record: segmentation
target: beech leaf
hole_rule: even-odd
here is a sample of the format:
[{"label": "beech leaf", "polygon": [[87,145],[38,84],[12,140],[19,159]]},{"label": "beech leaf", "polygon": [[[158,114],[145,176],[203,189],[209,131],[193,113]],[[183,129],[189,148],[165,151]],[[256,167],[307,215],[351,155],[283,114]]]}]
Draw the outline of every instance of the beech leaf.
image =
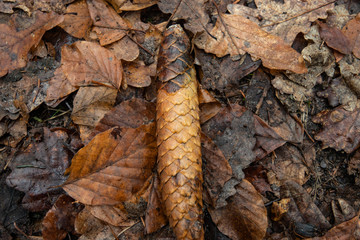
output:
[{"label": "beech leaf", "polygon": [[68,194],[77,200],[85,204],[94,205],[103,205],[101,204],[114,205],[129,200],[140,192],[148,178],[152,175],[152,170],[156,160],[156,142],[154,134],[155,130],[155,123],[142,126],[136,129],[130,128],[113,128],[97,135],[83,148],[75,155],[72,161],[72,165],[67,170],[69,177],[67,181],[63,187]]}]

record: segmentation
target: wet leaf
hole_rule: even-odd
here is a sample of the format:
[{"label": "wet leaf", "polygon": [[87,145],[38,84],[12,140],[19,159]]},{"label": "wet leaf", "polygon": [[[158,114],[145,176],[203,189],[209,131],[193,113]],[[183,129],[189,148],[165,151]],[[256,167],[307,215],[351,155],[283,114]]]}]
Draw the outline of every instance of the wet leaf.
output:
[{"label": "wet leaf", "polygon": [[337,27],[331,27],[325,23],[319,22],[321,21],[316,21],[316,22],[320,27],[320,35],[321,37],[326,43],[329,47],[338,51],[344,54],[350,54],[352,49],[350,43],[349,39],[345,36],[341,30],[336,28]]},{"label": "wet leaf", "polygon": [[295,0],[274,1],[270,0],[255,0],[256,8],[251,8],[238,4],[229,4],[228,9],[232,14],[236,14],[248,17],[253,21],[259,24],[260,27],[267,32],[280,37],[288,44],[292,44],[297,34],[301,32],[305,34],[310,30],[311,23],[318,19],[325,19],[328,15],[328,11],[334,8],[334,2],[327,0],[299,1]]},{"label": "wet leaf", "polygon": [[244,179],[236,187],[236,194],[228,199],[227,200],[228,205],[222,208],[216,209],[208,208],[212,219],[222,233],[235,240],[238,239],[263,239],[265,235],[268,223],[267,218],[267,212],[261,196],[249,182]]},{"label": "wet leaf", "polygon": [[79,203],[74,203],[74,199],[68,196],[63,194],[57,200],[53,207],[49,210],[44,218],[42,223],[43,227],[42,234],[44,240],[61,240],[65,238],[68,233],[74,232],[74,226],[75,218],[80,211],[84,208]]},{"label": "wet leaf", "polygon": [[38,44],[41,38],[46,31],[54,27],[63,21],[63,16],[58,15],[52,12],[50,13],[44,13],[39,11],[33,12],[33,17],[27,21],[33,23],[22,26],[18,26],[16,23],[16,17],[12,18],[9,22],[9,24],[0,24],[0,42],[2,42],[2,46],[0,46],[0,77],[6,75],[8,72],[18,68],[24,67],[27,62],[27,55],[29,51],[33,46]]},{"label": "wet leaf", "polygon": [[112,205],[126,201],[136,197],[135,195],[141,193],[145,183],[152,173],[152,169],[156,160],[156,143],[154,135],[154,124],[150,124],[134,129],[130,128],[116,129],[110,129],[94,137],[90,143],[79,151],[73,158],[71,167],[67,171],[69,177],[66,183],[63,187],[70,196],[83,203],[91,205],[101,205],[103,204]]},{"label": "wet leaf", "polygon": [[271,69],[288,70],[297,73],[306,73],[307,71],[303,57],[293,49],[280,38],[274,35],[269,34],[263,30],[255,23],[242,16],[224,14],[220,16],[222,20],[218,19],[216,26],[212,29],[211,34],[216,37],[217,40],[208,36],[205,47],[205,51],[215,54],[218,57],[222,57],[228,54],[232,56],[243,54],[247,52],[253,57],[261,59],[264,66]]},{"label": "wet leaf", "polygon": [[335,225],[337,225],[349,220],[355,217],[356,216],[356,212],[352,206],[345,200],[341,198],[336,199],[338,200],[333,200],[331,203],[331,205],[335,221]]},{"label": "wet leaf", "polygon": [[40,207],[40,209],[31,207],[31,209],[37,211],[45,209],[49,207],[47,196],[54,192],[58,194],[59,190],[58,186],[62,184],[67,179],[63,174],[68,165],[71,155],[66,146],[66,142],[68,141],[68,135],[64,132],[60,130],[52,132],[48,129],[44,127],[43,141],[31,145],[21,154],[17,155],[10,165],[12,172],[8,177],[6,181],[8,185],[26,193],[30,199],[40,195],[40,204],[35,205]]},{"label": "wet leaf", "polygon": [[343,27],[342,31],[346,37],[350,40],[349,46],[351,49],[355,57],[360,58],[360,37],[359,39],[360,31],[360,15],[359,13],[356,17],[351,20]]},{"label": "wet leaf", "polygon": [[92,20],[91,20],[87,4],[85,0],[81,0],[71,4],[66,8],[64,20],[59,26],[60,27],[73,36],[80,39],[85,37],[87,32],[92,24]]},{"label": "wet leaf", "polygon": [[94,127],[100,120],[112,107],[116,100],[117,90],[112,88],[104,87],[81,87],[76,95],[74,99],[74,103],[73,110],[71,116],[72,119],[76,124],[89,126]]},{"label": "wet leaf", "polygon": [[359,147],[360,142],[359,127],[360,122],[359,121],[360,108],[357,108],[352,111],[345,110],[343,106],[339,106],[333,110],[327,110],[323,111],[318,114],[312,119],[315,123],[319,123],[323,125],[323,130],[315,135],[315,139],[323,142],[323,148],[331,147],[338,151],[343,150],[348,153],[352,152]]}]

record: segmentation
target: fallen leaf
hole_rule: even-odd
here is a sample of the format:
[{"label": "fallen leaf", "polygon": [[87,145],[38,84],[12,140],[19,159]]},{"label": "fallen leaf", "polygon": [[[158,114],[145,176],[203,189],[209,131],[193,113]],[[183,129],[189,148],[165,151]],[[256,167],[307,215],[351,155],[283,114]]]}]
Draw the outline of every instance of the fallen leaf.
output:
[{"label": "fallen leaf", "polygon": [[254,118],[252,113],[242,106],[234,104],[226,108],[223,108],[217,115],[202,125],[202,130],[218,147],[221,150],[231,166],[234,176],[239,180],[243,179],[244,175],[242,169],[247,167],[250,163],[254,161],[256,156],[253,151],[256,142],[254,126]]},{"label": "fallen leaf", "polygon": [[143,61],[132,61],[134,62],[125,63],[124,66],[124,75],[126,79],[127,84],[130,86],[137,87],[148,87],[151,83],[151,71],[150,67],[145,65]]},{"label": "fallen leaf", "polygon": [[[171,18],[174,20],[184,19],[186,22],[184,25],[185,28],[189,30],[194,34],[204,31],[208,22],[209,22],[209,17],[206,11],[204,6],[207,1],[203,0],[194,1],[182,0],[172,1],[173,0],[159,0],[158,5],[159,9],[164,13],[173,14],[175,15]],[[181,1],[180,5],[179,1]]]},{"label": "fallen leaf", "polygon": [[330,27],[328,24],[320,22],[321,21],[316,21],[316,22],[320,27],[320,35],[321,37],[326,43],[329,47],[338,51],[341,53],[346,54],[350,54],[352,49],[350,43],[349,39],[345,36],[341,30],[335,27]]},{"label": "fallen leaf", "polygon": [[102,205],[98,205],[100,206],[87,206],[88,210],[90,211],[92,215],[101,220],[112,225],[113,226],[124,227],[128,227],[134,225],[137,221],[132,220],[126,212],[125,210],[120,208],[116,206]]},{"label": "fallen leaf", "polygon": [[124,37],[124,38],[107,46],[108,49],[113,52],[118,59],[121,59],[129,62],[133,61],[138,57],[140,52],[138,46],[134,41],[127,37]]},{"label": "fallen leaf", "polygon": [[228,205],[222,208],[216,209],[208,208],[212,219],[222,233],[223,233],[232,239],[264,239],[268,224],[267,215],[267,211],[265,207],[261,196],[247,180],[243,179],[236,187],[236,194],[233,196],[227,199]]},{"label": "fallen leaf", "polygon": [[3,134],[8,133],[8,136],[4,136],[6,137],[2,139],[0,139],[0,144],[1,144],[15,148],[20,141],[25,137],[27,136],[27,121],[26,121],[22,118],[20,118],[14,122],[11,123],[6,126],[6,132]]},{"label": "fallen leaf", "polygon": [[344,57],[339,62],[339,66],[341,74],[347,85],[357,96],[358,98],[360,95],[360,76],[359,78],[360,70],[360,60],[356,58],[351,55],[347,55]]},{"label": "fallen leaf", "polygon": [[352,206],[345,200],[341,198],[338,198],[338,199],[331,201],[331,205],[334,217],[335,223],[335,225],[337,225],[349,220],[355,217],[356,216],[356,212]]},{"label": "fallen leaf", "polygon": [[73,109],[71,117],[74,122],[79,125],[84,125],[94,127],[106,113],[110,111],[114,104],[116,99],[117,91],[116,89],[105,87],[81,87],[74,98]]},{"label": "fallen leaf", "polygon": [[10,20],[9,24],[0,24],[0,40],[3,44],[0,48],[0,77],[6,75],[8,72],[18,68],[24,67],[27,62],[27,55],[29,51],[33,46],[38,44],[41,38],[46,31],[54,27],[63,21],[63,16],[55,14],[54,12],[48,13],[44,13],[39,11],[35,11],[32,18],[28,19],[28,23],[30,22],[32,23],[25,26],[18,26],[16,23],[16,15]]},{"label": "fallen leaf", "polygon": [[119,104],[106,114],[104,116],[96,126],[96,133],[102,132],[117,126],[121,128],[124,127],[137,128],[144,124],[148,124],[155,120],[155,114],[156,110],[155,108],[155,104],[138,98],[132,98],[134,99],[124,101]]},{"label": "fallen leaf", "polygon": [[113,5],[116,11],[136,11],[147,8],[157,3],[159,1],[157,0],[137,0],[133,1],[129,0],[106,0],[109,2]]},{"label": "fallen leaf", "polygon": [[51,209],[47,213],[43,220],[42,225],[43,226],[42,235],[44,240],[61,240],[65,238],[68,233],[74,232],[74,224],[76,215],[81,211],[83,207],[79,204],[74,202],[74,199],[68,196],[63,194],[57,200]]},{"label": "fallen leaf", "polygon": [[330,229],[331,225],[319,209],[314,203],[312,199],[308,193],[303,189],[301,185],[291,180],[283,181],[283,185],[281,187],[281,199],[287,198],[291,198],[289,210],[284,214],[283,218],[283,222],[288,225],[292,222],[307,224],[310,224],[321,230],[325,230]]},{"label": "fallen leaf", "polygon": [[232,175],[232,169],[221,150],[220,150],[210,138],[203,134],[202,134],[201,138],[202,146],[202,154],[204,174],[204,190],[203,194],[208,196],[203,198],[208,204],[215,208],[216,208],[218,199],[222,193],[225,183],[231,179]]},{"label": "fallen leaf", "polygon": [[255,0],[256,10],[239,4],[232,4],[228,5],[229,13],[241,15],[245,17],[249,17],[249,19],[259,24],[260,27],[267,32],[280,37],[288,44],[292,44],[297,34],[301,32],[305,34],[309,31],[312,23],[317,19],[324,19],[328,17],[328,11],[334,8],[334,2],[327,0],[302,1],[292,0],[276,1],[268,0]]},{"label": "fallen leaf", "polygon": [[213,117],[221,110],[221,106],[220,102],[215,99],[211,94],[200,85],[199,84],[198,95],[199,99],[200,117],[200,123],[202,124],[204,123]]},{"label": "fallen leaf", "polygon": [[356,151],[353,157],[350,158],[350,161],[349,161],[347,170],[348,174],[356,176],[355,177],[355,183],[356,185],[360,185],[360,151]]},{"label": "fallen leaf", "polygon": [[333,110],[327,110],[323,111],[318,114],[312,119],[314,123],[319,123],[323,125],[323,130],[315,135],[315,139],[323,143],[323,148],[331,147],[338,151],[343,150],[348,153],[352,152],[358,148],[360,143],[359,130],[360,129],[359,124],[360,124],[359,120],[360,108],[357,108],[352,111],[345,110],[343,106],[339,106]]},{"label": "fallen leaf", "polygon": [[270,185],[267,180],[267,172],[268,172],[263,166],[259,165],[252,165],[245,169],[244,170],[245,175],[245,179],[249,181],[261,195],[266,196],[266,191],[272,192]]},{"label": "fallen leaf", "polygon": [[360,223],[359,216],[357,216],[352,219],[348,221],[338,225],[330,229],[324,236],[320,237],[315,237],[311,239],[313,240],[322,240],[343,239],[359,239],[360,237]]},{"label": "fallen leaf", "polygon": [[196,50],[196,59],[200,61],[202,75],[201,82],[202,86],[207,89],[211,89],[223,92],[228,96],[232,96],[236,94],[240,94],[238,88],[241,83],[240,81],[241,79],[257,69],[260,65],[262,61],[252,61],[250,56],[248,55],[244,58],[237,60],[232,60],[230,56],[226,56],[220,59],[216,58],[211,54],[208,54],[201,50]]},{"label": "fallen leaf", "polygon": [[67,6],[65,13],[64,21],[60,24],[59,23],[59,27],[63,28],[64,30],[73,36],[80,39],[85,37],[87,32],[92,24],[92,20],[91,20],[87,4],[85,0],[81,0],[71,4]]},{"label": "fallen leaf", "polygon": [[26,151],[16,156],[14,160],[10,163],[10,167],[13,171],[8,177],[6,181],[8,185],[26,193],[26,196],[33,197],[40,195],[44,197],[41,199],[43,207],[40,209],[32,209],[37,211],[46,209],[49,205],[47,202],[47,195],[51,195],[52,192],[60,191],[58,187],[67,179],[63,174],[69,163],[71,157],[71,153],[65,145],[68,140],[68,134],[60,130],[52,132],[48,129],[44,127],[43,140],[42,142],[31,144],[26,150]]},{"label": "fallen leaf", "polygon": [[298,73],[306,73],[307,71],[303,57],[293,49],[280,38],[274,35],[269,34],[263,30],[255,23],[242,16],[236,15],[222,14],[221,17],[217,21],[215,27],[211,30],[211,34],[217,39],[208,36],[204,51],[215,54],[218,57],[222,57],[228,54],[232,56],[243,54],[247,52],[256,58],[260,58],[264,66],[271,69],[288,70]]},{"label": "fallen leaf", "polygon": [[359,39],[360,31],[360,15],[359,13],[356,17],[351,20],[343,27],[342,31],[344,34],[349,40],[350,41],[349,46],[353,53],[355,57],[360,58],[360,37]]},{"label": "fallen leaf", "polygon": [[120,88],[123,77],[123,71],[121,62],[117,59],[113,53],[97,44],[92,42],[82,41],[78,41],[70,46],[64,45],[62,49],[62,62],[61,68],[68,80],[74,87],[78,87],[91,84],[92,83],[104,85],[118,89]]},{"label": "fallen leaf", "polygon": [[152,173],[152,169],[156,160],[156,143],[154,135],[155,129],[154,123],[142,126],[136,129],[129,128],[117,129],[110,129],[94,137],[88,145],[83,148],[74,156],[71,167],[67,170],[69,178],[63,187],[68,194],[84,204],[95,205],[100,205],[104,204],[111,205],[117,204],[131,199],[141,192],[144,185]]}]

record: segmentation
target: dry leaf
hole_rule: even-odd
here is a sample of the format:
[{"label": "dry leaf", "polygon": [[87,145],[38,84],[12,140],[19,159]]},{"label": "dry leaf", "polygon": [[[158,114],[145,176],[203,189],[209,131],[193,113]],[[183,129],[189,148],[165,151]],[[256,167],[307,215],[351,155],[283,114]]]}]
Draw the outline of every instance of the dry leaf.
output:
[{"label": "dry leaf", "polygon": [[258,23],[261,28],[267,32],[280,37],[288,44],[292,44],[297,34],[301,32],[305,34],[310,30],[311,23],[318,19],[325,19],[328,15],[328,11],[334,8],[334,2],[329,0],[316,0],[308,1],[286,0],[282,1],[264,0],[254,0],[257,7],[256,9],[243,6],[239,4],[232,4],[228,5],[229,13],[241,15],[245,17],[249,17],[254,22]]},{"label": "dry leaf", "polygon": [[321,21],[316,21],[316,22],[320,27],[320,35],[321,37],[326,43],[329,47],[338,51],[341,53],[346,54],[350,54],[352,49],[351,48],[350,42],[348,38],[344,35],[342,31],[335,27],[330,27],[328,24],[320,22]]},{"label": "dry leaf", "polygon": [[156,160],[156,144],[154,134],[154,124],[148,124],[135,129],[129,128],[118,129],[114,128],[99,134],[92,139],[88,145],[83,148],[76,154],[72,160],[72,165],[68,168],[69,178],[63,187],[68,193],[68,194],[84,204],[95,205],[114,205],[135,198],[137,194],[141,194],[142,189],[152,173],[152,169]]},{"label": "dry leaf", "polygon": [[[209,21],[209,17],[204,6],[207,1],[203,0],[192,1],[186,0],[175,0],[177,1],[169,0],[159,0],[158,5],[159,9],[164,13],[170,14],[175,13],[172,19],[174,20],[183,19],[187,22],[183,26],[195,34],[204,31],[206,26]],[[181,1],[180,5],[176,8],[179,3]]]},{"label": "dry leaf", "polygon": [[339,66],[341,74],[347,85],[357,96],[358,97],[360,97],[360,75],[359,77],[360,71],[360,60],[356,58],[351,55],[346,55],[346,56],[342,58],[339,62]]},{"label": "dry leaf", "polygon": [[157,3],[159,1],[157,0],[114,0],[105,0],[112,4],[116,11],[136,11],[147,8]]},{"label": "dry leaf", "polygon": [[144,124],[148,124],[156,119],[155,118],[156,108],[154,103],[148,102],[144,100],[137,98],[132,98],[134,99],[123,101],[118,105],[114,107],[111,111],[104,115],[104,116],[96,126],[96,132],[102,132],[109,129],[117,126],[121,128],[124,127],[137,128]]},{"label": "dry leaf", "polygon": [[350,158],[350,161],[349,161],[347,170],[348,174],[356,176],[355,177],[355,183],[356,185],[360,185],[360,151],[356,151],[356,152],[353,157]]},{"label": "dry leaf", "polygon": [[274,35],[269,34],[263,30],[255,23],[242,16],[223,14],[217,21],[217,22],[211,33],[217,39],[207,36],[207,41],[205,47],[205,51],[215,54],[218,57],[222,57],[228,54],[232,56],[243,54],[247,52],[256,58],[260,58],[264,66],[271,69],[288,70],[298,73],[306,73],[307,71],[303,57],[293,49],[280,38]]},{"label": "dry leaf", "polygon": [[339,106],[333,110],[326,110],[321,112],[315,116],[312,120],[316,123],[322,124],[324,129],[315,135],[315,139],[323,142],[323,148],[331,147],[338,151],[343,150],[348,153],[352,152],[358,148],[360,143],[359,126],[360,122],[359,120],[360,108],[357,108],[352,111],[345,110],[343,106]]},{"label": "dry leaf", "polygon": [[65,238],[68,233],[74,232],[74,226],[75,218],[82,209],[82,205],[74,202],[74,199],[64,194],[58,198],[56,202],[53,206],[47,213],[43,220],[42,225],[43,226],[42,235],[44,240],[61,240]]},{"label": "dry leaf", "polygon": [[83,41],[79,41],[70,46],[65,45],[62,49],[62,62],[61,68],[68,80],[74,87],[78,87],[91,84],[91,83],[104,85],[118,89],[120,88],[123,77],[123,71],[121,62],[117,59],[113,53],[106,49],[95,43]]},{"label": "dry leaf", "polygon": [[335,225],[337,225],[349,220],[355,217],[356,216],[356,212],[352,206],[345,200],[341,198],[336,199],[338,200],[333,200],[331,203],[331,205],[335,221]]},{"label": "dry leaf", "polygon": [[87,4],[85,0],[81,0],[67,6],[65,13],[64,21],[58,26],[64,29],[64,30],[73,36],[80,39],[85,37],[87,32],[92,24],[92,20],[91,20]]},{"label": "dry leaf", "polygon": [[360,58],[360,40],[359,36],[360,34],[360,14],[358,14],[358,15],[347,23],[346,26],[343,27],[342,31],[346,37],[350,40],[349,46],[353,53],[355,57]]},{"label": "dry leaf", "polygon": [[124,63],[124,73],[126,81],[129,86],[138,87],[148,87],[151,83],[151,71],[150,67],[145,65],[143,61],[132,61],[134,62]]},{"label": "dry leaf", "polygon": [[214,222],[222,233],[234,240],[241,239],[264,239],[268,223],[267,216],[267,212],[261,196],[247,180],[243,179],[236,187],[236,194],[233,196],[227,199],[227,206],[217,209],[208,208],[208,209]]},{"label": "dry leaf", "polygon": [[58,15],[53,12],[49,13],[44,13],[39,11],[33,12],[33,17],[27,21],[31,23],[24,26],[18,26],[15,19],[10,20],[9,24],[0,24],[0,40],[3,44],[0,48],[0,77],[6,75],[8,72],[18,68],[24,67],[27,62],[27,55],[29,51],[33,46],[38,44],[41,38],[46,31],[54,27],[63,21],[63,16]]},{"label": "dry leaf", "polygon": [[122,209],[116,206],[102,205],[98,205],[100,206],[87,206],[87,208],[91,213],[92,215],[101,220],[112,225],[112,226],[127,227],[134,225],[137,221],[130,219],[128,214],[126,213],[125,209]]},{"label": "dry leaf", "polygon": [[74,99],[73,108],[72,112],[71,117],[74,122],[79,125],[84,125],[94,127],[107,112],[110,111],[115,102],[117,94],[117,90],[112,88],[104,87],[81,87],[76,95]]},{"label": "dry leaf", "polygon": [[33,210],[39,211],[51,207],[52,204],[48,202],[48,196],[55,192],[57,195],[60,189],[56,187],[60,185],[67,179],[62,175],[68,166],[71,154],[67,147],[65,145],[68,139],[68,135],[64,132],[60,130],[52,132],[48,129],[44,127],[44,134],[42,142],[30,145],[24,153],[20,154],[11,162],[10,166],[13,171],[7,178],[7,184],[27,194],[28,198],[40,196],[37,200],[41,202],[28,206]]}]

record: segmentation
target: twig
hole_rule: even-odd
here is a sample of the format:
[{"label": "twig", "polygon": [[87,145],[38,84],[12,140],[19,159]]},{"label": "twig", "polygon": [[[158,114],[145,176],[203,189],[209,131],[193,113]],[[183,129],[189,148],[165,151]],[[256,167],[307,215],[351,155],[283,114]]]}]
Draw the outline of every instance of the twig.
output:
[{"label": "twig", "polygon": [[329,5],[337,1],[335,0],[330,2],[329,2],[313,9],[311,9],[302,13],[296,15],[287,19],[281,21],[266,25],[261,26],[261,28],[272,26],[282,23],[289,21],[295,18],[299,17],[308,13],[316,10],[328,5]]},{"label": "twig", "polygon": [[267,96],[268,91],[270,87],[270,85],[267,85],[263,90],[262,96],[261,97],[257,105],[256,106],[256,111],[255,113],[257,116],[263,103],[264,98]]},{"label": "twig", "polygon": [[120,232],[117,236],[117,238],[118,238],[125,232],[140,222],[139,220],[138,222],[137,222],[132,225],[128,227],[127,227]]},{"label": "twig", "polygon": [[179,0],[179,1],[176,6],[173,12],[166,23],[165,28],[166,30],[166,28],[171,20],[172,20],[173,17],[177,11],[182,1],[183,0]]},{"label": "twig", "polygon": [[38,77],[38,83],[36,95],[34,97],[32,101],[34,103],[40,91],[40,80]]}]

